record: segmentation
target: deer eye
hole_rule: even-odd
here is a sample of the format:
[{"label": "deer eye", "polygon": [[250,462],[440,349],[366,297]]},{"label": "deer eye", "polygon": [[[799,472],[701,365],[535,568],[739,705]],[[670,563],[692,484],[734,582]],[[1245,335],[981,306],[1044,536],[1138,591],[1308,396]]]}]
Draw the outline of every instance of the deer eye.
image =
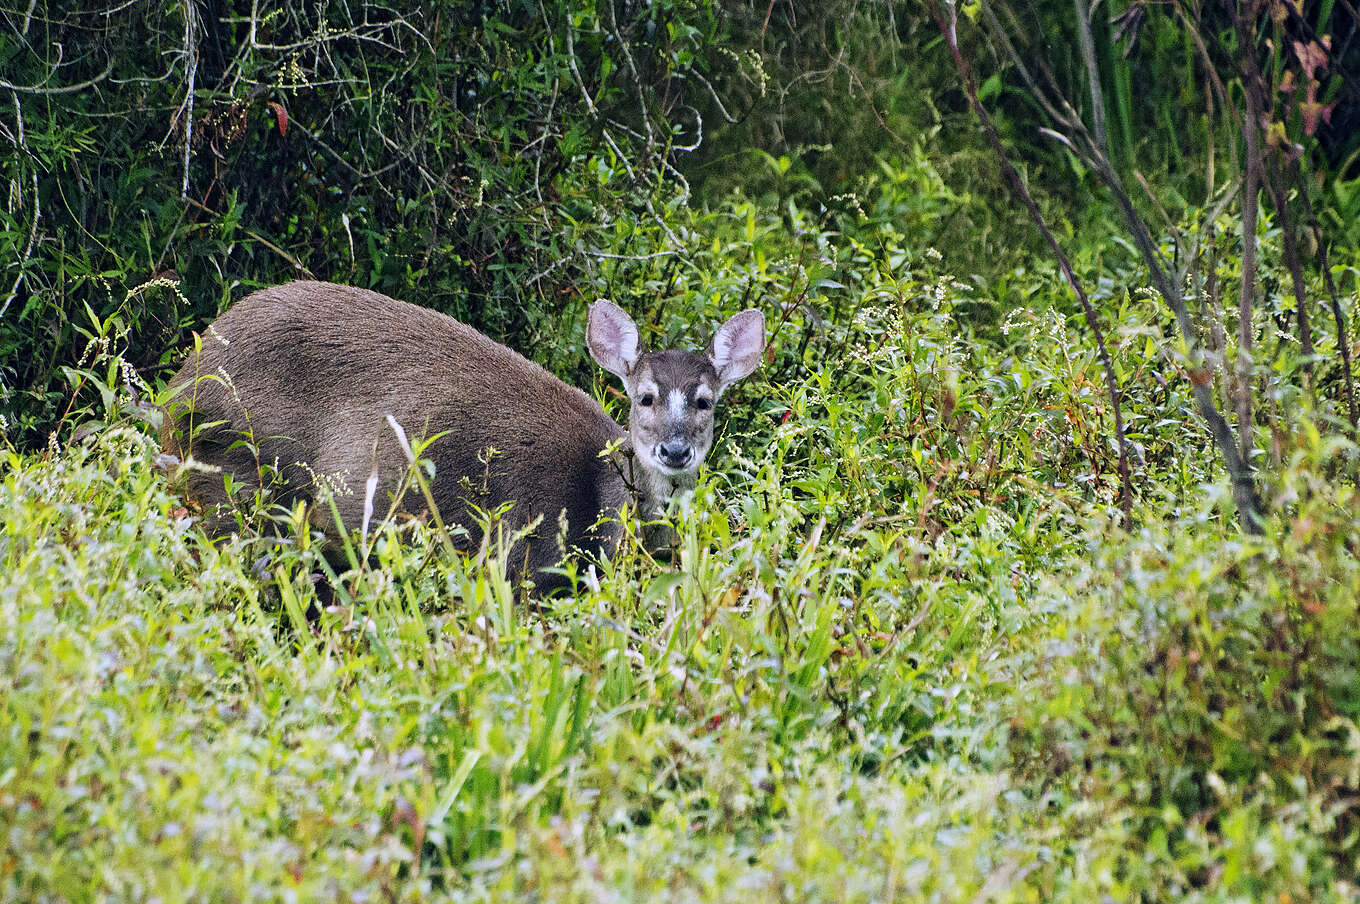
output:
[{"label": "deer eye", "polygon": [[707,398],[701,397],[696,399],[694,404],[697,409],[703,411],[710,410],[713,406],[712,401]]},{"label": "deer eye", "polygon": [[640,404],[645,407],[651,407],[654,402],[654,396],[650,393],[645,393],[639,400]]}]

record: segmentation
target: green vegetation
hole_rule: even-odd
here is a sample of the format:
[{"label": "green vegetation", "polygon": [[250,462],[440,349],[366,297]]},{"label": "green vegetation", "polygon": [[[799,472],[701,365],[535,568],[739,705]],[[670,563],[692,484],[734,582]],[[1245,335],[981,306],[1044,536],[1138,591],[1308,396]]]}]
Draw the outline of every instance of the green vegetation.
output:
[{"label": "green vegetation", "polygon": [[[6,442],[0,467],[0,899],[17,900],[1351,901],[1360,893],[1360,465],[1352,409],[1360,272],[1355,135],[1332,125],[1356,114],[1344,76],[1358,39],[1344,3],[1279,9],[1099,8],[1088,70],[1071,4],[959,6],[960,75],[928,5],[593,4],[559,1],[394,9],[284,6],[260,19],[243,3],[226,8],[113,6],[99,24],[10,11],[0,32],[10,205],[0,213],[0,372]],[[337,575],[296,512],[250,513],[286,525],[210,545],[168,486],[151,403],[189,334],[249,289],[305,270],[448,310],[531,355],[625,413],[582,351],[583,303],[603,294],[626,306],[659,345],[702,339],[728,313],[759,305],[772,328],[766,366],[727,396],[707,478],[674,517],[681,541],[669,564],[630,544],[602,567],[570,566],[576,592],[532,605],[503,581],[495,549],[461,559],[420,524],[382,529],[368,559]],[[1120,444],[1095,332],[968,108],[969,79],[1095,313],[1124,425],[1130,515],[1121,510]],[[1236,497],[1200,389],[1245,449],[1257,521]],[[1045,118],[1055,91],[1069,97],[1076,121]],[[1128,212],[1147,225],[1161,258],[1144,255]],[[1183,295],[1193,331],[1180,332],[1167,295]],[[1327,35],[1321,62],[1302,72],[1309,42]],[[1256,218],[1255,260],[1244,254],[1243,221]],[[1249,94],[1261,128],[1242,135]]]}]

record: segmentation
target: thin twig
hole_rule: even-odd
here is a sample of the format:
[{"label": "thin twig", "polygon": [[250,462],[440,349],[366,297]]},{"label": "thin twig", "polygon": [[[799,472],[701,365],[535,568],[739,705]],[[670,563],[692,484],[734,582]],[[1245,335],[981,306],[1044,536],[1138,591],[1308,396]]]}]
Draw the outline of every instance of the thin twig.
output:
[{"label": "thin twig", "polygon": [[719,112],[728,123],[735,124],[739,121],[730,115],[721,101],[716,91],[710,81],[703,76],[697,69],[691,69],[688,74],[695,78],[707,89]]},{"label": "thin twig", "polygon": [[[35,245],[41,211],[37,170],[35,166],[31,174],[32,190],[33,217],[24,251],[16,262],[18,273],[4,302],[0,307],[0,318],[4,317],[15,298],[25,278],[24,264],[29,258]],[[25,131],[21,105],[17,93],[11,94],[16,114],[16,131],[15,140],[16,150],[26,156],[28,152],[25,139]]]},{"label": "thin twig", "polygon": [[[1112,406],[1119,451],[1119,469],[1121,480],[1121,507],[1129,525],[1132,521],[1132,492],[1127,439],[1123,420],[1121,400],[1113,367],[1099,319],[1067,256],[1050,230],[1018,172],[1008,158],[994,125],[978,98],[975,80],[958,46],[954,21],[946,22],[935,0],[930,0],[930,7],[937,24],[949,47],[970,103],[1002,168],[1035,224],[1057,259],[1065,279],[1081,304],[1087,323],[1095,338]],[[951,5],[951,18],[955,8]]]},{"label": "thin twig", "polygon": [[[295,257],[287,252],[252,229],[238,224],[241,231],[280,255],[298,270],[309,277],[313,277],[315,275]],[[186,203],[214,216],[222,216],[219,212],[208,207],[190,196],[183,199]]]},{"label": "thin twig", "polygon": [[[1081,119],[1068,117],[1072,106],[1060,98],[1055,102],[1039,87],[1001,25],[987,0],[980,0],[983,18],[1040,105],[1056,124],[1068,131],[1062,139],[1097,176],[1109,191],[1149,272],[1153,284],[1173,313],[1178,330],[1185,344],[1190,372],[1192,396],[1222,457],[1232,485],[1233,497],[1245,531],[1259,534],[1260,503],[1249,456],[1240,454],[1232,429],[1215,404],[1211,388],[1212,377],[1206,370],[1196,331],[1179,286],[1180,274],[1172,277],[1169,264],[1161,253],[1145,222],[1133,203],[1109,157],[1097,147]],[[932,0],[932,8],[938,13],[936,2]]]},{"label": "thin twig", "polygon": [[1081,54],[1087,70],[1089,90],[1092,108],[1092,126],[1097,147],[1104,152],[1107,148],[1106,115],[1103,100],[1103,93],[1099,79],[1093,37],[1090,25],[1090,10],[1085,0],[1074,0]]},{"label": "thin twig", "polygon": [[1287,191],[1284,185],[1284,175],[1279,167],[1278,156],[1267,149],[1266,158],[1268,169],[1266,182],[1275,210],[1282,238],[1284,261],[1290,274],[1296,302],[1300,347],[1305,376],[1311,377],[1315,352],[1312,335],[1311,321],[1307,306],[1307,293],[1295,228],[1289,212]]},{"label": "thin twig", "polygon": [[615,2],[609,2],[605,4],[609,12],[612,33],[624,57],[625,63],[632,80],[640,117],[646,134],[646,150],[649,155],[655,153],[656,142],[647,106],[645,93],[628,44],[619,30]]},{"label": "thin twig", "polygon": [[194,98],[199,57],[197,47],[197,18],[195,0],[183,0],[185,20],[185,41],[184,50],[187,60],[187,83],[185,101],[185,133],[181,195],[181,200],[188,198],[192,150],[194,115]]},{"label": "thin twig", "polygon": [[[1249,88],[1245,93],[1246,115],[1241,122],[1246,151],[1241,233],[1243,247],[1238,311],[1237,386],[1237,402],[1239,451],[1244,459],[1251,454],[1253,432],[1251,398],[1252,356],[1252,313],[1256,284],[1257,211],[1260,180],[1260,156],[1258,144],[1258,125],[1261,112],[1256,91]],[[1234,9],[1232,15],[1248,84],[1252,85],[1255,66],[1254,35],[1248,31],[1244,17]]]},{"label": "thin twig", "polygon": [[46,87],[45,83],[55,74],[57,66],[52,68],[44,82],[37,85],[16,85],[0,77],[0,88],[8,89],[15,92],[39,95],[57,95],[77,92],[93,86],[107,78],[111,72],[114,64],[112,58],[103,71],[98,75],[88,80],[75,84],[56,87]]},{"label": "thin twig", "polygon": [[1360,412],[1357,408],[1347,326],[1339,293],[1329,266],[1327,244],[1324,240],[1305,185],[1303,173],[1297,167],[1294,172],[1310,230],[1318,243],[1318,266],[1323,275],[1337,332],[1336,344],[1341,357],[1343,376],[1343,383],[1353,438],[1360,439]]}]

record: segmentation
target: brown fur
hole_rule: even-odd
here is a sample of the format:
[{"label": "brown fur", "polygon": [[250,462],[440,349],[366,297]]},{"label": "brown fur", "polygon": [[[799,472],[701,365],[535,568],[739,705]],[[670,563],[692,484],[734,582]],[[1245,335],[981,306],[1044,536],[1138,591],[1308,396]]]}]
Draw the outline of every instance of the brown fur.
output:
[{"label": "brown fur", "polygon": [[[376,460],[380,480],[374,498],[375,518],[383,516],[408,463],[383,415],[391,414],[413,440],[444,432],[423,454],[436,464],[431,493],[445,518],[476,533],[469,504],[489,511],[504,501],[516,503],[504,522],[512,530],[544,517],[527,553],[531,571],[558,563],[563,551],[556,541],[559,515],[565,511],[568,545],[608,553],[618,544],[618,525],[590,531],[601,514],[616,513],[628,499],[628,489],[613,463],[598,453],[625,433],[589,395],[568,386],[537,365],[452,318],[366,290],[316,282],[297,282],[256,292],[224,313],[203,336],[201,353],[192,354],[170,383],[177,391],[162,429],[162,445],[170,453],[220,467],[248,490],[259,485],[256,453],[244,447],[228,448],[244,434],[258,450],[258,462],[276,466],[290,498],[313,496],[314,474],[341,480],[335,500],[345,527],[357,530],[363,519],[365,484]],[[205,528],[219,536],[233,528],[229,512],[215,510],[228,501],[221,473],[186,470],[185,495],[205,510]],[[413,487],[400,507],[414,513],[427,507]],[[328,507],[317,506],[314,518],[323,529],[334,523]],[[225,422],[193,432],[195,423]]]},{"label": "brown fur", "polygon": [[[501,523],[507,536],[537,522],[534,532],[510,553],[513,578],[523,562],[540,587],[561,581],[543,573],[573,548],[609,556],[623,535],[616,516],[630,500],[648,518],[661,516],[671,495],[689,489],[712,440],[713,404],[726,386],[758,367],[765,326],[759,311],[743,311],[723,325],[706,355],[682,351],[643,352],[637,327],[619,307],[602,300],[592,307],[586,342],[597,361],[621,378],[634,404],[628,434],[590,396],[561,382],[541,367],[450,317],[366,290],[318,282],[296,282],[250,294],[213,323],[172,382],[161,438],[165,451],[207,466],[183,469],[184,495],[204,512],[206,530],[219,536],[235,525],[224,477],[231,477],[236,495],[252,493],[268,482],[280,501],[319,500],[318,486],[329,486],[342,522],[351,532],[363,526],[369,476],[376,474],[372,518],[386,517],[397,489],[406,486],[396,510],[417,515],[428,506],[422,493],[406,478],[409,463],[387,419],[392,416],[412,441],[433,438],[421,455],[435,466],[430,493],[443,518],[468,530],[470,545],[479,542],[479,515],[513,504]],[[329,505],[313,505],[310,517],[324,531],[334,524]]]}]

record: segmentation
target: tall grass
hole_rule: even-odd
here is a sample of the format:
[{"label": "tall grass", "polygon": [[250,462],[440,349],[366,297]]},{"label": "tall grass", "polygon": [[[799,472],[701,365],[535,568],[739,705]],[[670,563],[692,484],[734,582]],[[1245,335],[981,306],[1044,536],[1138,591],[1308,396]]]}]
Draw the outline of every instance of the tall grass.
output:
[{"label": "tall grass", "polygon": [[[783,215],[733,203],[693,222],[710,237],[651,313],[653,326],[714,320],[758,292],[779,314],[763,381],[734,390],[709,476],[675,518],[681,543],[667,565],[631,545],[602,567],[570,566],[574,594],[529,606],[505,583],[495,549],[459,558],[421,525],[381,529],[323,599],[313,578],[330,567],[304,523],[209,545],[170,492],[146,426],[130,419],[115,341],[88,368],[109,391],[75,439],[44,457],[7,452],[0,492],[0,894],[11,900],[1078,900],[1346,900],[1354,897],[1360,660],[1355,634],[1360,524],[1347,444],[1311,431],[1303,412],[1281,411],[1270,520],[1259,540],[1238,535],[1183,386],[1155,379],[1160,353],[1147,308],[1130,299],[1113,324],[1142,488],[1131,531],[1114,510],[1114,458],[1091,344],[1047,297],[1055,275],[1017,273],[1009,289],[958,279],[887,231],[878,249],[820,229],[789,240]],[[600,272],[618,296],[644,293],[665,266],[641,256]],[[980,315],[1019,287],[1035,302],[995,320]]]}]

